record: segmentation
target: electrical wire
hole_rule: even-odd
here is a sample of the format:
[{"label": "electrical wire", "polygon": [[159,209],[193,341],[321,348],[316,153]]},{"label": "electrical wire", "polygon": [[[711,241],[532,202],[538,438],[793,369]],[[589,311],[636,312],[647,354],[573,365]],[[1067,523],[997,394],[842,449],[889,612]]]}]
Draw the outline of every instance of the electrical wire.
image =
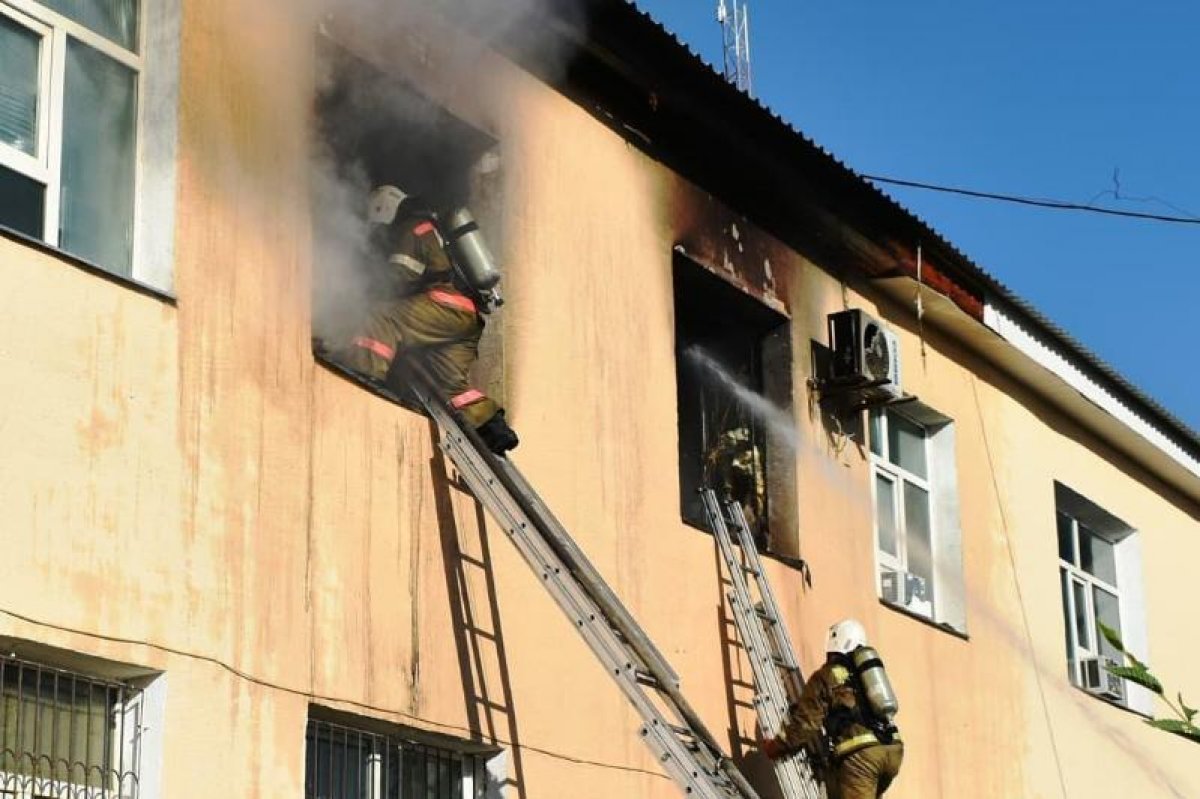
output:
[{"label": "electrical wire", "polygon": [[1036,683],[1063,799],[1067,798],[1068,794],[1063,766],[1040,669],[1035,660],[1035,646],[1027,607],[1018,572],[1016,558],[1011,539],[1011,534],[998,479],[996,466],[985,422],[976,379],[972,374],[970,380],[979,425],[1002,529],[1011,572]]},{"label": "electrical wire", "polygon": [[[256,685],[312,700],[328,702],[355,707],[377,713],[382,713],[421,723],[428,726],[466,735],[474,735],[478,732],[461,726],[432,720],[391,708],[382,707],[346,698],[323,695],[286,686],[255,676],[213,656],[195,653],[174,647],[149,641],[97,633],[44,621],[1,607],[0,614],[36,626],[114,643],[141,646],[185,658],[213,665],[239,678]],[[671,779],[663,773],[640,768],[580,758],[524,743],[517,745],[498,737],[491,737],[490,741],[500,745],[536,753],[566,762],[650,776],[666,780]]]},{"label": "electrical wire", "polygon": [[1043,199],[1001,194],[873,175],[862,174],[861,177],[872,182],[966,196],[970,197],[1059,210],[1069,210],[1177,224],[1200,225],[1200,217],[1190,216],[1175,216],[1117,209],[1050,199]]}]

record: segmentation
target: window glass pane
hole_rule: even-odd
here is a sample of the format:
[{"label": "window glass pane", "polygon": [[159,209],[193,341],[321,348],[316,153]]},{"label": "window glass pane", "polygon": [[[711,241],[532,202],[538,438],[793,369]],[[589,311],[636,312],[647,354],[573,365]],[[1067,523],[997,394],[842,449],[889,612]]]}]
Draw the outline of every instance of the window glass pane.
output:
[{"label": "window glass pane", "polygon": [[0,224],[34,238],[44,238],[44,200],[45,188],[43,184],[0,166]]},{"label": "window glass pane", "polygon": [[136,51],[136,44],[138,25],[138,0],[40,0],[43,4],[132,51]]},{"label": "window glass pane", "polygon": [[869,413],[869,437],[870,451],[879,457],[883,457],[883,442],[884,438],[883,427],[883,411],[878,409],[872,409]]},{"label": "window glass pane", "polygon": [[127,275],[131,273],[136,85],[135,73],[95,50],[71,39],[67,47],[65,116],[62,172],[61,245],[64,249],[119,274]]},{"label": "window glass pane", "polygon": [[1092,651],[1091,636],[1092,623],[1088,615],[1088,607],[1086,587],[1080,582],[1072,581],[1072,588],[1074,607],[1074,619],[1077,645],[1082,648]]},{"label": "window glass pane", "polygon": [[1058,511],[1056,516],[1059,553],[1059,557],[1069,563],[1076,564],[1074,548],[1073,531],[1073,522],[1070,517]]},{"label": "window glass pane", "polygon": [[878,531],[879,547],[881,551],[894,556],[898,556],[897,523],[895,508],[895,485],[893,481],[880,474],[876,474],[876,514]]},{"label": "window glass pane", "polygon": [[908,571],[925,580],[925,600],[933,602],[934,576],[929,500],[928,492],[912,483],[904,482],[904,524]]},{"label": "window glass pane", "polygon": [[30,155],[37,155],[38,70],[41,36],[17,24],[6,16],[0,15],[0,141]]},{"label": "window glass pane", "polygon": [[1114,586],[1117,584],[1115,557],[1115,546],[1097,535],[1081,524],[1079,528],[1080,566],[1086,572]]},{"label": "window glass pane", "polygon": [[892,462],[922,478],[927,478],[927,470],[925,452],[925,429],[896,414],[889,414],[888,429],[889,458]]},{"label": "window glass pane", "polygon": [[[1119,637],[1121,633],[1119,606],[1119,601],[1117,596],[1098,587],[1093,587],[1096,618],[1102,623],[1116,631]],[[1120,652],[1105,639],[1097,626],[1096,635],[1100,654],[1123,664],[1123,659]]]}]

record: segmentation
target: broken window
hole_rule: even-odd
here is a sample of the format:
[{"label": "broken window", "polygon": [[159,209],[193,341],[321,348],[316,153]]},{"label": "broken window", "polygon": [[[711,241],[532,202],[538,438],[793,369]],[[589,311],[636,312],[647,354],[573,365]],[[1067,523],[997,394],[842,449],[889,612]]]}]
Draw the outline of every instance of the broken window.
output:
[{"label": "broken window", "polygon": [[[330,41],[323,41],[321,52],[327,78],[317,98],[318,142],[313,174],[314,252],[314,345],[318,352],[332,358],[355,335],[372,305],[395,298],[396,282],[386,259],[372,257],[366,212],[369,193],[379,185],[394,185],[407,195],[420,198],[420,206],[440,211],[467,205],[495,250],[498,246],[499,155],[496,140],[443,109],[404,79],[385,72]],[[483,361],[497,345],[487,332],[480,346]],[[500,379],[492,373],[476,376],[484,387]]]},{"label": "broken window", "polygon": [[741,504],[757,543],[765,548],[769,543],[770,520],[785,518],[782,513],[790,504],[794,456],[789,441],[795,434],[790,408],[791,388],[790,328],[785,317],[685,258],[676,257],[674,275],[681,509],[684,522],[709,529],[697,490],[708,486]]}]

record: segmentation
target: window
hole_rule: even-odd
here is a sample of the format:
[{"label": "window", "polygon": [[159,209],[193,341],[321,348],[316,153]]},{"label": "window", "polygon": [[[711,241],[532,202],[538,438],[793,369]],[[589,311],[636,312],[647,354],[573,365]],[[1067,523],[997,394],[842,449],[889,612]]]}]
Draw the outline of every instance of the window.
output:
[{"label": "window", "polygon": [[125,683],[101,679],[9,657],[0,657],[0,796],[4,799],[36,799],[65,796],[93,799],[135,799],[139,793],[139,774],[142,757],[142,692]]},{"label": "window", "polygon": [[139,44],[140,17],[138,0],[0,0],[0,223],[124,276],[132,275],[134,243],[134,191],[140,75],[143,67]]},{"label": "window", "polygon": [[495,764],[489,761],[501,759],[495,751],[468,751],[454,746],[422,742],[402,731],[383,732],[364,729],[367,720],[351,718],[346,723],[309,718],[306,737],[305,799],[491,799],[500,797],[502,782],[495,774]]},{"label": "window", "polygon": [[740,502],[759,545],[777,550],[788,547],[782,536],[769,541],[768,531],[795,529],[794,519],[795,427],[791,411],[791,353],[790,326],[784,317],[686,258],[675,258],[675,318],[681,514],[685,522],[708,530],[708,524],[697,489],[707,486]]},{"label": "window", "polygon": [[[390,183],[438,210],[466,204],[486,234],[490,249],[499,256],[502,251],[500,152],[495,139],[442,108],[411,84],[368,63],[338,43],[323,38],[318,51],[329,79],[316,99],[320,141],[312,181],[314,240],[315,245],[313,334],[318,351],[335,352],[356,334],[370,306],[395,294],[395,279],[367,256],[370,232],[365,218],[367,197],[374,187]],[[504,397],[499,351],[503,312],[491,315],[482,338],[475,380],[492,398]]]},{"label": "window", "polygon": [[1056,483],[1056,525],[1065,640],[1069,677],[1073,683],[1107,699],[1124,704],[1128,702],[1131,685],[1108,677],[1103,668],[1106,662],[1123,663],[1121,655],[1100,633],[1099,622],[1115,630],[1129,649],[1136,654],[1144,655],[1145,636],[1140,597],[1140,556],[1134,531],[1126,524],[1065,486]]},{"label": "window", "polygon": [[877,563],[877,589],[883,601],[959,631],[965,631],[965,609],[961,557],[961,535],[958,511],[953,422],[920,402],[909,402],[897,406],[872,409],[869,414],[869,430],[872,490],[875,507],[875,532]]}]

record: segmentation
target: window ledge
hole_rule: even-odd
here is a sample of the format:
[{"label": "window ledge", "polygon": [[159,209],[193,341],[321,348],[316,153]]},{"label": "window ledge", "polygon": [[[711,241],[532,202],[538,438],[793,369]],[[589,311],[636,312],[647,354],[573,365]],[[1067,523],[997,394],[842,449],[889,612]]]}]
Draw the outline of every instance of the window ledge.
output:
[{"label": "window ledge", "polygon": [[939,623],[899,605],[889,602],[882,598],[878,598],[879,603],[890,610],[913,619],[935,629],[966,641],[971,641],[968,633],[957,629],[946,623]]},{"label": "window ledge", "polygon": [[403,398],[384,385],[368,379],[361,374],[350,369],[333,359],[314,345],[314,357],[317,364],[340,377],[383,399],[423,416],[427,416],[426,411],[412,400]]},{"label": "window ledge", "polygon": [[60,261],[149,297],[173,306],[177,305],[177,299],[174,294],[141,282],[133,278],[114,273],[94,263],[38,239],[0,225],[0,236],[51,256]]},{"label": "window ledge", "polygon": [[1145,713],[1129,706],[1108,698],[1091,692],[1067,679],[1072,688],[1090,698],[1099,701],[1116,709],[1138,717],[1144,720],[1149,720],[1153,718],[1152,714]]}]

